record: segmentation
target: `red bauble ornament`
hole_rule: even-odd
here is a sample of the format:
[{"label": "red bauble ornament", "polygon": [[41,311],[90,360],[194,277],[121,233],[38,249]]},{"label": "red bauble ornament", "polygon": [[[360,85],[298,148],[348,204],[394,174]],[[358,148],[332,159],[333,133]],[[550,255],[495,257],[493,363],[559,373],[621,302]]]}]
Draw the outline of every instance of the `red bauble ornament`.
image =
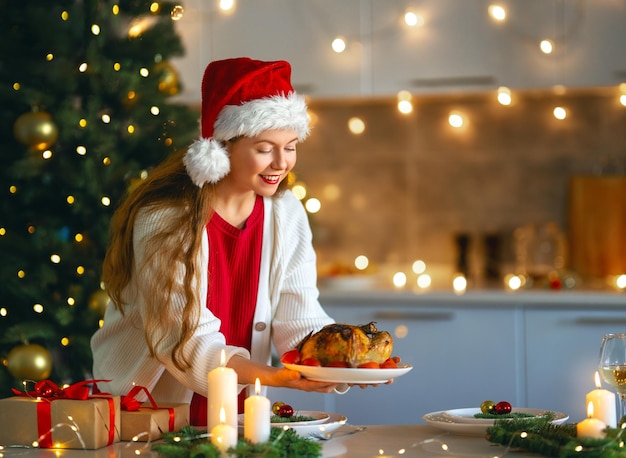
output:
[{"label": "red bauble ornament", "polygon": [[495,412],[497,415],[508,414],[510,413],[512,409],[511,404],[505,401],[499,401],[495,406]]},{"label": "red bauble ornament", "polygon": [[281,417],[285,418],[289,418],[293,416],[294,412],[293,408],[289,405],[287,404],[283,404],[285,405],[280,406],[278,415]]}]

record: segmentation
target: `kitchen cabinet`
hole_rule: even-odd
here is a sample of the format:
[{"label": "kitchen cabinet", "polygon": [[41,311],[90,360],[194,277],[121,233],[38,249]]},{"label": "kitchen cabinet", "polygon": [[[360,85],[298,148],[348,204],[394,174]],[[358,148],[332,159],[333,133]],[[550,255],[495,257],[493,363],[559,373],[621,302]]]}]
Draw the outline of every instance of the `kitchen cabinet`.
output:
[{"label": "kitchen cabinet", "polygon": [[400,356],[405,364],[414,366],[410,372],[394,381],[392,385],[362,390],[357,388],[335,399],[337,412],[346,412],[356,423],[363,424],[381,422],[389,424],[407,424],[420,422],[423,414],[438,410],[479,405],[484,399],[509,400],[517,402],[517,379],[521,355],[516,354],[516,335],[515,322],[516,310],[481,309],[465,310],[453,306],[416,308],[410,305],[401,305],[380,303],[374,306],[347,307],[327,304],[326,309],[336,320],[359,324],[376,321],[377,328],[391,332],[394,337],[394,355]]},{"label": "kitchen cabinet", "polygon": [[[532,308],[525,311],[525,323],[527,398],[528,405],[567,412],[571,418],[577,421],[586,417],[585,394],[595,387],[594,375],[596,370],[602,338],[604,334],[626,332],[626,310],[596,310],[591,303],[589,309],[584,310],[574,309]],[[607,384],[603,387],[612,390]]]},{"label": "kitchen cabinet", "polygon": [[483,400],[508,401],[515,406],[551,409],[569,414],[573,422],[585,417],[585,393],[594,388],[594,376],[601,338],[605,333],[623,331],[626,326],[626,302],[621,294],[551,293],[553,292],[509,294],[503,292],[457,295],[451,294],[406,294],[361,291],[322,294],[321,301],[328,313],[339,322],[362,324],[374,321],[379,329],[391,332],[394,337],[394,353],[414,369],[391,384],[363,389],[355,387],[343,395],[308,393],[291,390],[269,388],[271,401],[282,400],[301,410],[324,410],[345,414],[351,423],[409,424],[422,422],[421,417],[431,411],[478,406]]}]

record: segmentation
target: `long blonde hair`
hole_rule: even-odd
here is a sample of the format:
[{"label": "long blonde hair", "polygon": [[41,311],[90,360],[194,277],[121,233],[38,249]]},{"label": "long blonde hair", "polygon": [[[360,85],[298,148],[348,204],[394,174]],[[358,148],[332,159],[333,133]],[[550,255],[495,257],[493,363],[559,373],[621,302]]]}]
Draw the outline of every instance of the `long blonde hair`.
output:
[{"label": "long blonde hair", "polygon": [[[162,329],[162,319],[169,316],[172,308],[170,301],[172,291],[180,288],[181,281],[176,277],[177,269],[172,269],[172,262],[180,262],[184,267],[185,275],[182,284],[185,300],[179,342],[172,348],[171,357],[176,367],[181,370],[191,367],[191,362],[185,355],[184,348],[197,329],[199,317],[199,306],[202,302],[194,285],[199,285],[202,272],[198,271],[197,261],[207,223],[213,212],[213,205],[216,188],[214,184],[205,184],[201,189],[193,183],[186,171],[183,161],[184,151],[179,151],[153,169],[146,180],[130,193],[113,215],[110,226],[110,241],[104,260],[102,278],[109,296],[117,309],[123,314],[125,306],[122,295],[125,288],[131,283],[134,263],[133,231],[139,210],[149,207],[156,210],[174,208],[178,210],[173,219],[165,223],[161,232],[153,234],[146,243],[146,263],[152,258],[169,260],[166,262],[152,262],[153,269],[147,283],[142,284],[142,290],[147,291],[146,305],[149,309],[145,315],[144,335],[151,355],[156,356],[155,349],[168,334],[167,330]],[[285,178],[279,185],[277,196],[288,186]],[[236,139],[226,142],[229,147]]]},{"label": "long blonde hair", "polygon": [[[178,209],[173,220],[169,221],[164,231],[152,235],[146,244],[147,260],[159,253],[159,258],[182,262],[185,269],[185,277],[182,283],[185,296],[180,339],[172,351],[172,359],[177,368],[183,370],[190,367],[191,362],[184,356],[184,346],[190,340],[198,325],[198,308],[199,300],[196,289],[191,286],[197,285],[200,272],[197,272],[196,261],[198,252],[201,248],[203,231],[212,211],[212,198],[215,186],[209,185],[200,188],[193,184],[185,170],[182,159],[184,151],[175,154],[153,169],[146,180],[130,193],[113,215],[110,226],[110,241],[104,260],[102,278],[109,296],[117,309],[124,313],[123,291],[132,280],[134,260],[133,233],[138,212],[147,207],[154,209]],[[161,325],[161,317],[166,317],[171,307],[169,298],[177,283],[171,263],[154,262],[155,270],[148,280],[149,284],[143,284],[142,289],[150,293],[145,305],[151,309],[145,314],[146,320],[144,333],[151,355],[155,355],[155,348],[168,332],[157,332]],[[159,341],[154,341],[153,335],[161,335]]]}]

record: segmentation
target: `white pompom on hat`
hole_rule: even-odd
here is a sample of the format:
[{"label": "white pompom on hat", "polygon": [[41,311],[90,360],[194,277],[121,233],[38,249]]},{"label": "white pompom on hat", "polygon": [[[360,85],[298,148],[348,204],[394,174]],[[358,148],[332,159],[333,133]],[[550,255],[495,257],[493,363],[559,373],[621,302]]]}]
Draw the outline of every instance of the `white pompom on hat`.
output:
[{"label": "white pompom on hat", "polygon": [[230,161],[223,142],[241,136],[255,136],[265,131],[277,129],[296,131],[299,140],[305,139],[309,133],[309,119],[304,98],[296,94],[290,82],[291,66],[287,61],[266,62],[243,57],[210,62],[206,69],[202,83],[201,138],[193,142],[183,158],[187,172],[194,183],[201,188],[206,183],[216,183],[230,172]]}]

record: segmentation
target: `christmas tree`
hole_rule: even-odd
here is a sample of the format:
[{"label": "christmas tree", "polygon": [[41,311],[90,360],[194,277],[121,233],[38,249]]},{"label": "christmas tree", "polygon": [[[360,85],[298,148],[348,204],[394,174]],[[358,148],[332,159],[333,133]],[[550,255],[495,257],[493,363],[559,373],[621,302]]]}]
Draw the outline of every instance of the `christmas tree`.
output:
[{"label": "christmas tree", "polygon": [[0,377],[0,398],[10,394],[10,387],[23,388],[23,381],[48,378],[58,384],[78,382],[90,376],[92,360],[89,340],[101,320],[107,298],[100,284],[101,266],[107,244],[110,217],[124,195],[160,161],[175,150],[187,147],[198,133],[198,114],[186,105],[173,103],[171,99],[180,89],[177,72],[168,59],[185,53],[173,22],[184,17],[182,4],[133,0],[31,0],[24,2],[0,0],[0,205]]}]

